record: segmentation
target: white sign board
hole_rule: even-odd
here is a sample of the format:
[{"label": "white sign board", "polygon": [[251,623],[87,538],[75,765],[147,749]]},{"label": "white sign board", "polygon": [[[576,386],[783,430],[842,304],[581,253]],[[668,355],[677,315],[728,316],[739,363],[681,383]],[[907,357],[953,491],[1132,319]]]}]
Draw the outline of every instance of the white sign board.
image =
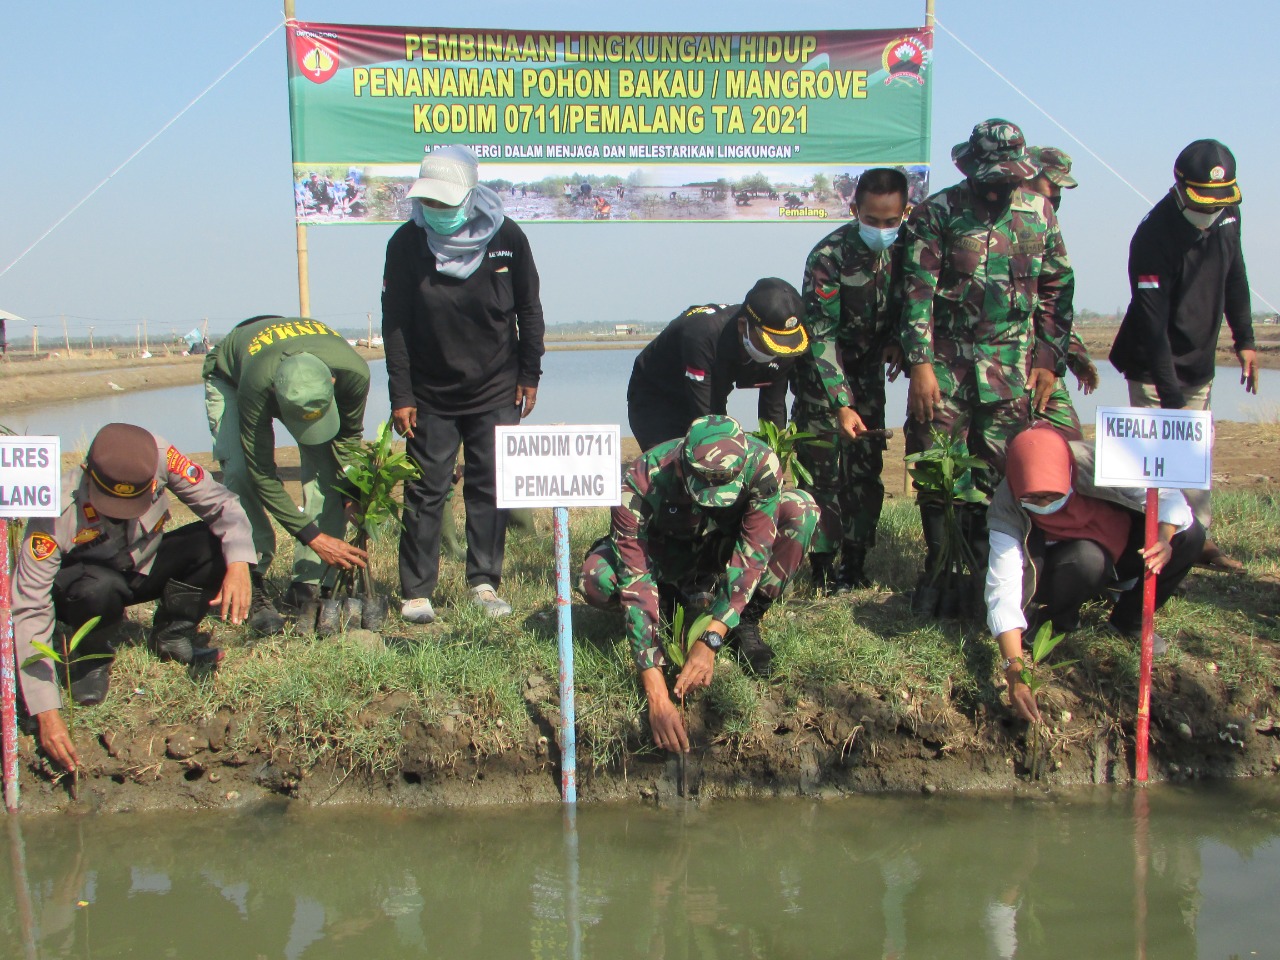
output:
[{"label": "white sign board", "polygon": [[61,511],[61,479],[60,438],[56,436],[0,436],[0,518],[57,517]]},{"label": "white sign board", "polygon": [[1210,412],[1167,409],[1099,406],[1096,415],[1095,458],[1095,482],[1098,486],[1156,488],[1209,489],[1211,484],[1212,416]]},{"label": "white sign board", "polygon": [[621,503],[621,467],[620,426],[616,425],[501,426],[495,428],[497,455],[496,460],[497,506],[504,509],[530,507],[611,506]]}]

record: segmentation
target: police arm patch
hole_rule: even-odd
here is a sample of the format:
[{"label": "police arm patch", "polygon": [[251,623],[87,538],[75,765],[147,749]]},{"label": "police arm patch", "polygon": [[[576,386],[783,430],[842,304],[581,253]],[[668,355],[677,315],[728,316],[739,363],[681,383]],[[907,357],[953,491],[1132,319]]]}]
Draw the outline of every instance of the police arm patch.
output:
[{"label": "police arm patch", "polygon": [[182,477],[192,484],[197,484],[202,480],[204,475],[201,467],[179,451],[175,447],[169,446],[166,457],[166,465],[168,472]]},{"label": "police arm patch", "polygon": [[33,533],[28,541],[28,547],[30,554],[35,561],[42,561],[49,559],[58,549],[57,541],[52,537],[43,533]]}]

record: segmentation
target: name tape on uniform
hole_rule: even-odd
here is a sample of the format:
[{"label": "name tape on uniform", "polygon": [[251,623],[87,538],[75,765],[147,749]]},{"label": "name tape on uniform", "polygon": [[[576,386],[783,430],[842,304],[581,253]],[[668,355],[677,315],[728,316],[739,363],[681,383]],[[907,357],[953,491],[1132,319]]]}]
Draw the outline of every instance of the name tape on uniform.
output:
[{"label": "name tape on uniform", "polygon": [[620,427],[616,425],[560,425],[556,426],[499,426],[495,428],[497,453],[496,461],[497,503],[498,508],[580,506],[612,506],[621,503],[621,458]]},{"label": "name tape on uniform", "polygon": [[1209,489],[1211,484],[1212,414],[1208,411],[1173,410],[1129,407],[1100,407],[1096,411],[1095,462],[1095,482],[1098,486],[1197,489]]},{"label": "name tape on uniform", "polygon": [[0,518],[57,517],[61,511],[61,481],[60,438],[56,436],[0,436]]}]

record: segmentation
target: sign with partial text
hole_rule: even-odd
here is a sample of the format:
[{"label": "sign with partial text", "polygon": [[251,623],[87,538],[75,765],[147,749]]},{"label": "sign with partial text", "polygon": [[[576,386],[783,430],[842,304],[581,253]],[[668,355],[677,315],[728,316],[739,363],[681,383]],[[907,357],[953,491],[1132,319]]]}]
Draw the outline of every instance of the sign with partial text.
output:
[{"label": "sign with partial text", "polygon": [[0,436],[0,518],[57,517],[61,511],[61,479],[60,436]]},{"label": "sign with partial text", "polygon": [[1095,483],[1100,486],[1148,488],[1210,489],[1212,475],[1211,449],[1213,432],[1212,415],[1209,411],[1126,407],[1100,407],[1096,413],[1095,458]]}]

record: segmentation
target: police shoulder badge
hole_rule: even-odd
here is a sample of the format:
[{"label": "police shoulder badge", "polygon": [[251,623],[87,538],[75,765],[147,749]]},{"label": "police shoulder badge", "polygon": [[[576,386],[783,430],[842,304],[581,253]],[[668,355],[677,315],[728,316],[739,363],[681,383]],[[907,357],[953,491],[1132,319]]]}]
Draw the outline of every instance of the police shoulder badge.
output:
[{"label": "police shoulder badge", "polygon": [[45,561],[57,551],[58,545],[54,538],[44,533],[33,533],[28,540],[28,548],[33,559],[37,561]]},{"label": "police shoulder badge", "polygon": [[169,473],[179,475],[193,485],[198,483],[204,478],[202,467],[192,461],[174,447],[169,446],[166,456],[166,466]]}]

